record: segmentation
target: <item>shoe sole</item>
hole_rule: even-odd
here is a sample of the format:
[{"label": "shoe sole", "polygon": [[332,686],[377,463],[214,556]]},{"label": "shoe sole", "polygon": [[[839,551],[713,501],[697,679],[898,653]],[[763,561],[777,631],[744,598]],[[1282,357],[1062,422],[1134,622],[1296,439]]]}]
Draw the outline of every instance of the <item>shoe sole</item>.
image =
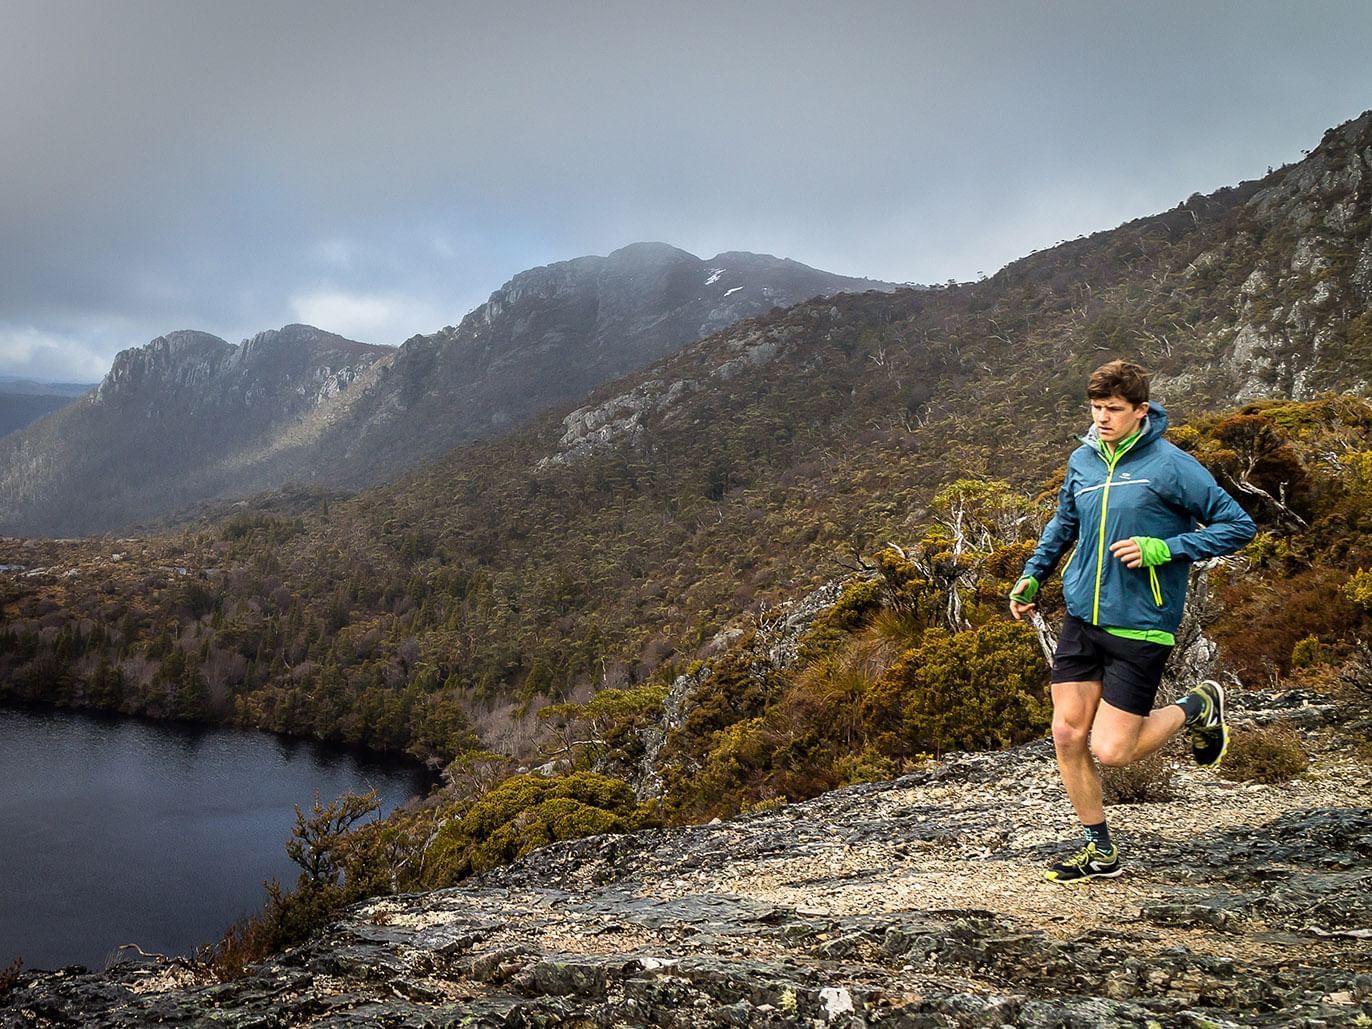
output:
[{"label": "shoe sole", "polygon": [[1229,728],[1226,724],[1222,726],[1222,743],[1220,751],[1214,761],[1201,767],[1214,768],[1218,768],[1223,761],[1229,750],[1231,736]]},{"label": "shoe sole", "polygon": [[1108,878],[1114,878],[1120,876],[1123,870],[1120,866],[1111,871],[1103,872],[1089,872],[1081,876],[1069,879],[1062,879],[1054,878],[1051,870],[1045,872],[1043,876],[1044,880],[1056,885],[1069,886],[1095,879]]}]

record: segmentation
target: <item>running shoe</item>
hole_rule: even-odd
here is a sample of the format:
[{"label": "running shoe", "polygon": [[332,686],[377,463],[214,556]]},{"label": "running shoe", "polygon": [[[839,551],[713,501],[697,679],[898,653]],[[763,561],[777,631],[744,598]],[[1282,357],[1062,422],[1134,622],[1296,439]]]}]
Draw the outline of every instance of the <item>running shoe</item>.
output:
[{"label": "running shoe", "polygon": [[1203,767],[1217,767],[1221,762],[1229,749],[1230,732],[1225,720],[1224,704],[1225,700],[1223,687],[1215,680],[1205,680],[1189,692],[1201,699],[1201,712],[1187,723],[1193,755],[1197,764]]},{"label": "running shoe", "polygon": [[1082,881],[1093,878],[1111,878],[1119,876],[1122,871],[1117,847],[1112,847],[1108,852],[1099,850],[1094,842],[1088,842],[1083,848],[1071,857],[1050,866],[1044,873],[1044,878],[1048,881],[1063,884]]}]

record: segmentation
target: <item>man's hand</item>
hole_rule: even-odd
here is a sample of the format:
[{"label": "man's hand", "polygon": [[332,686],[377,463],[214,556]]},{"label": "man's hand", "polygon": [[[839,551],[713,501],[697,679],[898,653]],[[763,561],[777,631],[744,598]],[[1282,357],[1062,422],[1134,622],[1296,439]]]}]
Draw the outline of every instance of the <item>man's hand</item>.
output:
[{"label": "man's hand", "polygon": [[1022,577],[1016,585],[1009,598],[1011,615],[1017,620],[1022,620],[1024,615],[1035,610],[1036,606],[1033,600],[1038,590],[1038,583],[1030,577]]},{"label": "man's hand", "polygon": [[1128,568],[1133,569],[1141,567],[1143,560],[1143,554],[1139,545],[1133,538],[1116,541],[1111,544],[1109,548],[1112,554],[1123,562]]}]

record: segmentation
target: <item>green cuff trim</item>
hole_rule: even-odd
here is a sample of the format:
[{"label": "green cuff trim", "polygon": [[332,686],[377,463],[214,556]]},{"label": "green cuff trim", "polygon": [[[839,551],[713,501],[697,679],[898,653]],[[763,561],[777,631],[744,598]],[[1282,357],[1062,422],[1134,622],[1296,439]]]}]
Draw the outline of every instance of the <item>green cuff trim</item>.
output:
[{"label": "green cuff trim", "polygon": [[1031,576],[1023,576],[1016,584],[1010,594],[1010,599],[1020,603],[1027,604],[1033,603],[1039,589],[1040,585],[1037,579]]},{"label": "green cuff trim", "polygon": [[1148,568],[1171,562],[1172,556],[1170,549],[1165,541],[1158,538],[1136,536],[1130,538],[1139,546],[1142,556],[1142,562],[1141,567]]}]

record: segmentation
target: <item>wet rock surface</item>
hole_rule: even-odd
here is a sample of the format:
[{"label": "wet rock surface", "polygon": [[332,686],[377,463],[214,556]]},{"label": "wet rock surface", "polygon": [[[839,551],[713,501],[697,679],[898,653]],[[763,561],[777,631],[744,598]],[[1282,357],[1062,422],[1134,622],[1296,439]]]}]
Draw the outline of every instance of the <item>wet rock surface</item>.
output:
[{"label": "wet rock surface", "polygon": [[[557,844],[457,889],[380,899],[358,906],[308,944],[270,961],[239,982],[213,983],[199,970],[175,962],[27,973],[0,1003],[0,1025],[481,1026],[585,1025],[1212,1026],[1359,1025],[1372,1018],[1372,774],[1313,700],[1312,773],[1276,787],[1233,783],[1178,761],[1174,802],[1113,807],[1109,814],[1127,864],[1123,877],[1064,889],[1041,880],[1043,864],[1077,844],[1047,742],[999,754],[954,756],[892,782],[854,786],[802,803],[724,822]],[[1252,694],[1235,710],[1256,723],[1291,703],[1290,696]]]}]

